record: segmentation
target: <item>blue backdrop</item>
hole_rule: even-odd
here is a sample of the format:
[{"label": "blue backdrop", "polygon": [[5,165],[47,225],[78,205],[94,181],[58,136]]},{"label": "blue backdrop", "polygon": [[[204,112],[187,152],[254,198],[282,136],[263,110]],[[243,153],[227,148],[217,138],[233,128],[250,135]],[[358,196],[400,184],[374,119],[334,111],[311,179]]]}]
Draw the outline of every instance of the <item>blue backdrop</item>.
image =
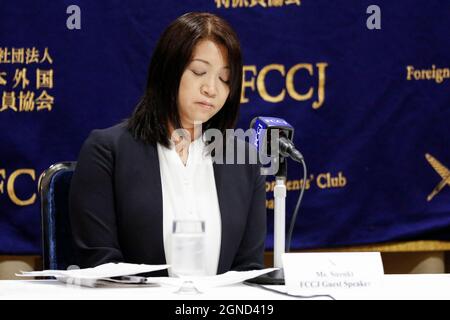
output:
[{"label": "blue backdrop", "polygon": [[[427,197],[438,183],[447,177],[450,160],[449,138],[450,134],[450,31],[450,0],[430,0],[368,1],[286,0],[238,1],[216,0],[190,1],[108,0],[98,1],[2,0],[0,7],[0,254],[40,254],[40,204],[37,191],[38,176],[53,163],[77,159],[80,147],[92,129],[108,127],[129,116],[144,90],[149,59],[161,33],[171,21],[187,11],[209,11],[224,17],[236,30],[240,38],[244,56],[244,85],[239,126],[246,129],[254,116],[261,115],[283,117],[295,127],[295,142],[304,155],[309,169],[307,188],[296,226],[293,244],[295,248],[329,247],[409,239],[450,239],[450,187],[445,187],[428,202]],[[288,221],[297,199],[302,171],[295,163],[288,162]],[[66,8],[74,3],[81,9],[81,29],[68,30]],[[269,222],[268,248],[272,247],[273,185],[267,181],[267,202]],[[380,7],[381,29],[370,30],[366,21],[377,18],[365,10],[373,3]],[[436,172],[425,157],[426,153],[434,164]]]}]

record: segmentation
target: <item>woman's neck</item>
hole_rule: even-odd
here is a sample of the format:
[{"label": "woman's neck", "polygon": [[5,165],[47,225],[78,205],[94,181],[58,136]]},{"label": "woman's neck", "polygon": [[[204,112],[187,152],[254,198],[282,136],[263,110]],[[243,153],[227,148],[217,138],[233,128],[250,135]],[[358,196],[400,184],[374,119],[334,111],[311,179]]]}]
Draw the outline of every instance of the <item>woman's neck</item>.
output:
[{"label": "woman's neck", "polygon": [[179,156],[185,166],[187,163],[187,159],[189,155],[189,147],[190,143],[201,135],[201,126],[189,128],[184,127],[181,129],[175,130],[173,126],[170,123],[169,128],[170,140],[172,141],[175,147],[175,150]]},{"label": "woman's neck", "polygon": [[184,139],[190,142],[200,137],[202,133],[202,126],[200,125],[183,126],[182,128],[176,129],[174,127],[171,123],[168,127],[169,131],[170,140],[176,144],[180,139]]}]

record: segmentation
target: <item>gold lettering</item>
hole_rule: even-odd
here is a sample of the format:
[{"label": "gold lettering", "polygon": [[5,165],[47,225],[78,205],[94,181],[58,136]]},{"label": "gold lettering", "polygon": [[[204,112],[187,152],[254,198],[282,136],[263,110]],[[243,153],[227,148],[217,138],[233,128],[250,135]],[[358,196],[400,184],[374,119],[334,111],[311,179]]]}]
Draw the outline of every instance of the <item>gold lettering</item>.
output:
[{"label": "gold lettering", "polygon": [[12,48],[12,58],[11,62],[14,63],[19,63],[23,64],[24,62],[24,48]]},{"label": "gold lettering", "polygon": [[268,2],[268,6],[273,7],[279,7],[283,6],[283,4],[284,0],[269,0]]},{"label": "gold lettering", "polygon": [[[306,92],[300,92],[295,88],[294,81],[295,76],[299,70],[304,69],[307,71],[309,76],[314,76],[314,64],[301,63],[295,65],[286,72],[285,66],[281,64],[270,64],[264,67],[258,72],[257,67],[254,65],[243,66],[243,75],[241,97],[241,103],[248,103],[249,99],[246,95],[247,88],[254,92],[255,90],[255,77],[256,79],[256,88],[261,98],[265,101],[273,103],[278,103],[284,101],[286,97],[286,93],[296,101],[303,101],[312,99],[314,94],[314,86],[310,86]],[[325,100],[326,70],[328,63],[323,62],[321,63],[316,63],[318,74],[317,101],[313,101],[312,105],[313,109],[318,109],[324,104]],[[283,77],[285,77],[285,88],[280,91],[277,95],[272,95],[268,93],[266,79],[268,72],[276,71]],[[249,72],[253,73],[249,77]]]},{"label": "gold lettering", "polygon": [[[303,185],[303,179],[297,179],[295,180],[287,180],[286,183],[286,187],[288,191],[293,191],[300,190]],[[266,192],[273,192],[275,185],[275,181],[271,181],[273,182],[266,182]],[[311,185],[311,180],[306,178],[305,189],[306,190],[310,189]]]},{"label": "gold lettering", "polygon": [[337,177],[331,177],[330,179],[330,183],[332,187],[338,187],[339,185],[339,181]]},{"label": "gold lettering", "polygon": [[10,63],[11,61],[8,57],[10,56],[11,52],[9,52],[9,49],[5,47],[6,48],[0,48],[0,63]]},{"label": "gold lettering", "polygon": [[318,101],[313,102],[313,109],[317,109],[321,107],[323,104],[325,100],[325,84],[326,80],[325,69],[328,65],[327,63],[317,63],[316,65],[318,69],[319,76],[318,93]]},{"label": "gold lettering", "polygon": [[266,200],[266,208],[269,209],[274,209],[274,200],[272,199],[268,200]]},{"label": "gold lettering", "polygon": [[223,7],[228,8],[230,7],[230,0],[215,0],[217,8],[221,8],[221,6],[225,6]]},{"label": "gold lettering", "polygon": [[265,8],[274,7],[281,7],[285,5],[294,5],[301,6],[301,0],[214,0],[215,4],[216,4],[216,8],[223,8],[227,9],[232,8],[241,8],[243,7],[248,8],[261,7]]},{"label": "gold lettering", "polygon": [[[249,88],[253,91],[255,91],[255,77],[257,73],[257,70],[255,65],[250,65],[248,66],[244,66],[243,69],[243,79],[242,84],[241,99],[241,103],[245,103],[249,102],[249,99],[245,97],[245,88]],[[253,75],[250,81],[246,81],[246,72],[248,71],[253,73]]]},{"label": "gold lettering", "polygon": [[265,79],[268,72],[271,71],[279,71],[282,75],[284,78],[285,74],[285,70],[283,65],[277,64],[272,64],[264,67],[260,72],[257,78],[257,85],[258,91],[263,99],[263,100],[274,103],[280,102],[284,100],[285,94],[285,90],[283,89],[281,93],[276,96],[270,96],[267,91],[265,83]]},{"label": "gold lettering", "polygon": [[7,80],[4,78],[8,75],[7,74],[6,72],[0,72],[0,85],[5,85],[7,84]]},{"label": "gold lettering", "polygon": [[441,71],[443,70],[439,69],[438,69],[436,73],[435,71],[435,75],[436,83],[438,83],[439,84],[443,82],[442,72]]},{"label": "gold lettering", "polygon": [[44,88],[53,88],[53,69],[47,70],[36,69],[36,87],[37,89]]},{"label": "gold lettering", "polygon": [[19,206],[23,206],[30,205],[34,203],[36,199],[36,195],[35,193],[28,199],[24,200],[20,200],[15,193],[14,187],[15,185],[15,181],[19,175],[28,175],[32,177],[33,181],[35,181],[35,170],[31,169],[20,169],[15,171],[11,174],[11,175],[8,180],[7,187],[7,191],[10,198],[12,202]]},{"label": "gold lettering", "polygon": [[[3,180],[4,179],[6,178],[6,173],[5,169],[1,169],[0,172],[0,178],[1,176]],[[2,180],[0,183],[0,194],[3,194],[4,192],[4,183]]]},{"label": "gold lettering", "polygon": [[47,46],[44,51],[44,55],[42,59],[41,58],[40,63],[43,63],[46,59],[50,65],[51,64],[53,63],[53,60],[49,54]]},{"label": "gold lettering", "polygon": [[434,80],[437,84],[441,84],[445,79],[450,77],[450,69],[448,68],[436,68],[436,65],[432,64],[431,69],[414,69],[414,67],[409,65],[405,68],[407,68],[407,74],[406,79],[409,80]]},{"label": "gold lettering", "polygon": [[11,109],[17,112],[16,103],[15,91],[9,92],[4,91],[3,93],[1,106],[0,107],[0,112],[2,112],[8,109]]},{"label": "gold lettering", "polygon": [[407,66],[407,80],[411,80],[411,77],[413,73],[414,69],[414,67],[412,66]]},{"label": "gold lettering", "polygon": [[35,103],[38,111],[45,109],[48,109],[50,112],[52,109],[54,101],[54,97],[50,95],[44,90],[39,97],[36,98]]},{"label": "gold lettering", "polygon": [[286,183],[286,187],[288,191],[292,190],[292,183],[294,182],[290,181],[287,181]]},{"label": "gold lettering", "polygon": [[232,3],[232,8],[244,7],[248,7],[249,5],[247,0],[233,0]]},{"label": "gold lettering", "polygon": [[27,91],[26,93],[20,91],[19,98],[19,112],[30,112],[34,110],[35,103],[34,98],[34,92]]},{"label": "gold lettering", "polygon": [[274,189],[276,182],[274,181],[272,181],[270,185],[270,191],[272,191],[273,193]]},{"label": "gold lettering", "polygon": [[313,69],[311,64],[306,64],[302,63],[304,64],[298,64],[293,66],[288,72],[286,79],[286,84],[287,90],[290,96],[295,100],[299,101],[303,101],[307,100],[311,98],[313,94],[313,89],[311,86],[310,88],[306,94],[301,94],[296,91],[294,87],[294,77],[296,72],[301,69],[306,69],[311,77],[313,74]]},{"label": "gold lettering", "polygon": [[39,50],[34,47],[32,48],[27,48],[25,52],[25,63],[28,64],[35,63],[39,63]]},{"label": "gold lettering", "polygon": [[419,80],[421,76],[421,75],[420,71],[415,70],[414,73],[414,78],[417,80]]},{"label": "gold lettering", "polygon": [[330,173],[323,173],[318,175],[317,178],[317,184],[319,188],[323,189],[330,188],[334,188],[345,187],[347,183],[347,179],[345,177],[342,173],[343,172],[339,172],[337,176],[333,177],[332,177]]},{"label": "gold lettering", "polygon": [[253,7],[259,5],[263,7],[266,7],[267,6],[265,2],[265,0],[251,0],[251,2],[249,6],[249,7]]},{"label": "gold lettering", "polygon": [[323,179],[327,180],[329,174],[319,174],[317,177],[317,184],[319,188],[323,189],[327,188],[328,182],[326,181],[324,182],[322,181]]},{"label": "gold lettering", "polygon": [[14,80],[12,80],[16,83],[13,86],[13,88],[16,88],[20,83],[21,85],[23,90],[25,88],[29,85],[29,80],[28,80],[26,75],[27,69],[25,68],[20,69],[16,69],[14,77]]},{"label": "gold lettering", "polygon": [[421,78],[424,79],[425,79],[426,75],[426,70],[421,70]]},{"label": "gold lettering", "polygon": [[339,186],[341,187],[345,187],[347,182],[346,178],[342,175],[342,172],[339,172],[338,176],[339,180]]},{"label": "gold lettering", "polygon": [[301,4],[301,1],[299,0],[285,0],[285,4],[287,5],[296,4],[298,6],[302,5]]}]

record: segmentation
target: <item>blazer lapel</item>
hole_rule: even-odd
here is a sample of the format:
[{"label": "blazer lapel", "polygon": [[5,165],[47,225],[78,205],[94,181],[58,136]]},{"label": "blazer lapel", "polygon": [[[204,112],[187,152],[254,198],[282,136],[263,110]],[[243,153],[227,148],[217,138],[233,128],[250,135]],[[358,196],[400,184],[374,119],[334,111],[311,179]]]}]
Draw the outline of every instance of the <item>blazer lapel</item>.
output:
[{"label": "blazer lapel", "polygon": [[232,226],[230,225],[230,221],[229,217],[230,213],[230,209],[226,200],[226,188],[224,179],[226,172],[226,165],[213,163],[215,181],[220,211],[222,228],[221,235],[221,244],[218,268],[217,273],[223,273],[230,268],[230,248],[225,245],[230,241],[229,237]]},{"label": "blazer lapel", "polygon": [[152,229],[154,233],[151,237],[156,240],[153,249],[155,254],[158,258],[158,263],[166,264],[166,260],[164,248],[163,227],[163,210],[162,187],[158,154],[156,146],[150,146],[149,164],[148,169],[150,174],[149,185],[149,199],[152,199],[151,203],[153,208],[152,208],[151,212],[154,212],[153,220],[157,226]]}]

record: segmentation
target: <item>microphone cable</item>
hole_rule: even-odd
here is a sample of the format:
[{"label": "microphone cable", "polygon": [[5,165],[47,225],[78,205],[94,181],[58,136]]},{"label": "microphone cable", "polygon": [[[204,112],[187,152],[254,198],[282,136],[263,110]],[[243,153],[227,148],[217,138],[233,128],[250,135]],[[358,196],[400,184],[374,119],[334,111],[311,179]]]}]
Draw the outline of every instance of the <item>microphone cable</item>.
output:
[{"label": "microphone cable", "polygon": [[259,288],[267,291],[286,296],[295,298],[304,299],[326,298],[328,298],[331,300],[336,300],[336,298],[331,295],[327,294],[309,295],[300,295],[292,294],[278,290],[264,286],[264,285],[253,283],[246,281],[242,282],[246,285]]},{"label": "microphone cable", "polygon": [[304,193],[306,186],[307,168],[304,160],[302,156],[300,159],[299,159],[303,167],[303,182],[302,184],[300,193],[292,216],[288,232],[286,246],[286,252],[290,252],[291,241],[295,224],[300,206]]}]

